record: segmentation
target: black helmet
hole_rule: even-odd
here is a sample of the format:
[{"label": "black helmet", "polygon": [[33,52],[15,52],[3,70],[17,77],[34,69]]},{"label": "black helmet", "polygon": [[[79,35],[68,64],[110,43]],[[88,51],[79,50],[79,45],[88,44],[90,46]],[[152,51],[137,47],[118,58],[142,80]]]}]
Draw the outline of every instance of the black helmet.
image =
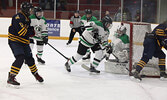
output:
[{"label": "black helmet", "polygon": [[91,9],[85,9],[85,13],[88,14],[92,14],[92,13]]},{"label": "black helmet", "polygon": [[21,11],[27,16],[31,15],[30,14],[30,9],[34,7],[33,6],[31,3],[27,2],[23,2],[21,5]]},{"label": "black helmet", "polygon": [[107,15],[102,18],[102,22],[104,26],[105,30],[108,23],[111,24],[112,24],[112,18],[109,16]]},{"label": "black helmet", "polygon": [[[36,17],[40,19],[40,17],[41,19],[43,15],[43,11],[41,7],[34,7],[34,14]],[[41,15],[37,15],[38,12],[41,12]]]}]

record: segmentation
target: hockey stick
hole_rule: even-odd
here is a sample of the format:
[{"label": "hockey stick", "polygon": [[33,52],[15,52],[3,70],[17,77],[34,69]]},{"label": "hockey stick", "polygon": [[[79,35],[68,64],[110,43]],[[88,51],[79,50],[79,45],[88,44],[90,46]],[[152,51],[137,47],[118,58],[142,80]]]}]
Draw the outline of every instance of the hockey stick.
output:
[{"label": "hockey stick", "polygon": [[52,44],[46,43],[51,47],[61,55],[67,60],[70,59],[68,58],[64,55],[51,45]]}]

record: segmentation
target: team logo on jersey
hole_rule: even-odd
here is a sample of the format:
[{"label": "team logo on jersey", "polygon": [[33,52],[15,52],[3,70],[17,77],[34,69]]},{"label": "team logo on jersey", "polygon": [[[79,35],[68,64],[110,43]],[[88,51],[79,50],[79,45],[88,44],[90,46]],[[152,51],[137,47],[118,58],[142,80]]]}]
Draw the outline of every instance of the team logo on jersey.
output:
[{"label": "team logo on jersey", "polygon": [[23,23],[19,22],[21,23],[19,23],[21,27],[24,27]]},{"label": "team logo on jersey", "polygon": [[35,31],[40,32],[42,31],[42,26],[41,25],[37,25],[36,27],[35,25]]},{"label": "team logo on jersey", "polygon": [[20,19],[19,15],[18,15],[14,18],[16,19]]}]

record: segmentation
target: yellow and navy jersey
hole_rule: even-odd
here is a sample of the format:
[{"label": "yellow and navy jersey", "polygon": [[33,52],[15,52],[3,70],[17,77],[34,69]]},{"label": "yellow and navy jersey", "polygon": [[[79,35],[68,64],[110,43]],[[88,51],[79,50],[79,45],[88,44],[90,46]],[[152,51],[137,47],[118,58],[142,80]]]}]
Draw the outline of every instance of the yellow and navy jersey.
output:
[{"label": "yellow and navy jersey", "polygon": [[159,24],[153,31],[152,33],[154,33],[156,37],[158,45],[161,47],[162,47],[162,43],[161,45],[162,41],[165,41],[163,40],[167,39],[167,25],[165,24]]},{"label": "yellow and navy jersey", "polygon": [[30,43],[29,38],[30,37],[34,35],[35,33],[34,34],[34,29],[31,25],[30,27],[31,20],[22,12],[20,12],[18,13],[12,17],[11,25],[9,26],[8,33],[8,37],[9,41],[13,42],[17,42],[25,44],[29,44]]}]

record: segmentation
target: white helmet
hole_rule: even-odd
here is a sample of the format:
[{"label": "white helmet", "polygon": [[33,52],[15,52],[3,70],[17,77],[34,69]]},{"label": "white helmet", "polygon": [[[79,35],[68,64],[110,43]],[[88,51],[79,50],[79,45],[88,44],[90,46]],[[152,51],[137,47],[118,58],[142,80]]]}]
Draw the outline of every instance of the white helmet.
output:
[{"label": "white helmet", "polygon": [[118,37],[122,36],[124,33],[125,35],[127,30],[125,26],[121,25],[122,26],[119,26],[116,32]]}]

